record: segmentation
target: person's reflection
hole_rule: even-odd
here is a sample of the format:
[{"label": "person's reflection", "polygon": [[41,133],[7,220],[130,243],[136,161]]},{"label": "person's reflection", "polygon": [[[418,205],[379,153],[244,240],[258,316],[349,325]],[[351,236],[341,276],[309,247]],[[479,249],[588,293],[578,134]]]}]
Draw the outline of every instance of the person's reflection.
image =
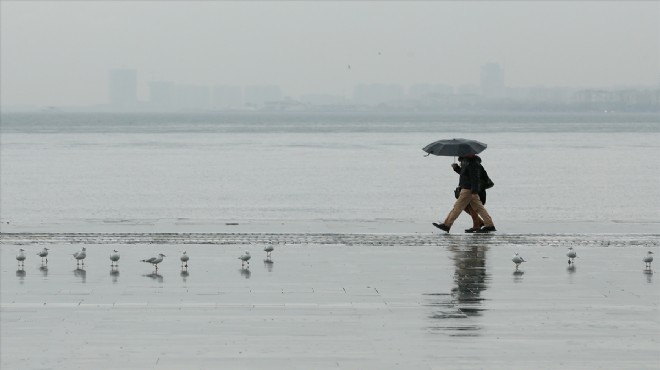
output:
[{"label": "person's reflection", "polygon": [[427,295],[433,296],[429,305],[435,308],[430,318],[443,321],[434,321],[429,329],[441,331],[452,336],[476,336],[481,328],[472,320],[464,320],[468,318],[481,316],[483,311],[482,303],[484,299],[480,294],[489,287],[487,283],[490,278],[486,270],[486,263],[485,259],[488,248],[483,240],[478,240],[478,244],[474,244],[475,240],[470,240],[465,243],[460,239],[449,245],[448,249],[455,268],[453,278],[455,284],[450,293],[436,293]]},{"label": "person's reflection", "polygon": [[74,276],[79,277],[81,278],[81,282],[84,283],[86,283],[86,270],[81,268],[78,268],[74,270]]},{"label": "person's reflection", "polygon": [[112,267],[109,274],[112,278],[112,282],[116,284],[120,275],[118,268]]},{"label": "person's reflection", "polygon": [[482,310],[481,305],[482,299],[481,292],[487,288],[486,280],[487,276],[485,265],[485,255],[488,247],[482,246],[471,245],[460,248],[449,247],[453,254],[453,258],[455,267],[454,280],[456,287],[452,289],[452,294],[457,301],[459,310],[467,316],[479,315]]}]

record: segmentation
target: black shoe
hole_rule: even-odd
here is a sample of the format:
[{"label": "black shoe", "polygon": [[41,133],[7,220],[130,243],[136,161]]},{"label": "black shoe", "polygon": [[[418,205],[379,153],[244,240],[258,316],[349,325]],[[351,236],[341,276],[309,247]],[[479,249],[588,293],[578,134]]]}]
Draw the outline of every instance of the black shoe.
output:
[{"label": "black shoe", "polygon": [[478,231],[480,229],[476,228],[468,228],[470,229],[465,229],[465,233],[474,233]]},{"label": "black shoe", "polygon": [[485,226],[475,232],[478,233],[489,233],[497,230],[496,229],[494,226]]},{"label": "black shoe", "polygon": [[444,223],[440,224],[436,223],[432,223],[434,226],[448,233],[450,229],[450,227],[445,225]]}]

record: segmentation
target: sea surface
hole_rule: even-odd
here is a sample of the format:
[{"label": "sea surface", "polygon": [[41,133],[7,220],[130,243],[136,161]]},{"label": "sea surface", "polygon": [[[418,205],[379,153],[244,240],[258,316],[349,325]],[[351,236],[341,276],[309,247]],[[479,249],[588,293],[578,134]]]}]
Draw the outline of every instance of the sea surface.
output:
[{"label": "sea surface", "polygon": [[[0,129],[0,218],[4,232],[42,232],[130,231],[149,232],[283,231],[349,231],[357,229],[388,233],[401,231],[432,232],[430,222],[443,219],[450,210],[458,177],[451,169],[452,157],[425,156],[422,147],[439,139],[459,137],[475,139],[489,144],[480,157],[496,185],[488,193],[487,206],[500,232],[613,232],[656,233],[660,230],[660,122],[657,114],[507,114],[299,113],[254,113],[191,114],[23,113],[2,114]],[[469,217],[460,216],[456,230],[470,226]]]}]

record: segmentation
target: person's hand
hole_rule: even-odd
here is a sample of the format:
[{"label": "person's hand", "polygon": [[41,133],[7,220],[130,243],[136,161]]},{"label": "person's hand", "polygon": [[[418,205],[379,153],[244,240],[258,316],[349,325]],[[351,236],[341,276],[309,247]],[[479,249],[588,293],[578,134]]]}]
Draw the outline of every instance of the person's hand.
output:
[{"label": "person's hand", "polygon": [[454,170],[458,170],[459,169],[459,165],[455,163],[454,163],[451,165]]}]

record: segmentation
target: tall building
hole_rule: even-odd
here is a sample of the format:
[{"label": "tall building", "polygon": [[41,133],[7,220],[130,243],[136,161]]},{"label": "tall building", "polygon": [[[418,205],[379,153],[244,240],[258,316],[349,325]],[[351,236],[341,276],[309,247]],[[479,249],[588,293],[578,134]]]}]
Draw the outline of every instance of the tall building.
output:
[{"label": "tall building", "polygon": [[127,110],[136,108],[137,104],[137,72],[133,69],[114,69],[109,71],[109,103],[112,108],[120,110]]},{"label": "tall building", "polygon": [[504,77],[504,71],[498,63],[489,63],[481,66],[481,91],[483,96],[489,98],[499,98],[505,96]]}]

